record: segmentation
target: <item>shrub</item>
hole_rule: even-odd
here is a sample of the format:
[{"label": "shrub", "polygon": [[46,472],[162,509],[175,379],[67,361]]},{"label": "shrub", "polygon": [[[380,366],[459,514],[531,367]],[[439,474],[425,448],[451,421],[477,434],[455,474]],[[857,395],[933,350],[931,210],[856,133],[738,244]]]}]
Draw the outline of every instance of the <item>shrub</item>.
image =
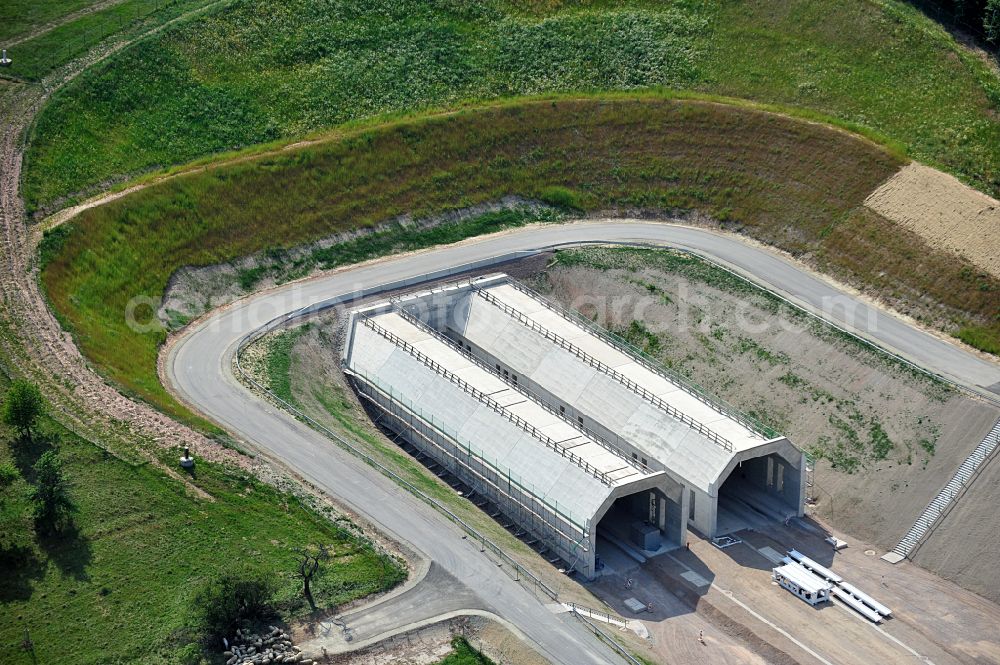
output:
[{"label": "shrub", "polygon": [[44,412],[44,401],[38,388],[32,383],[22,380],[17,380],[12,383],[5,400],[2,413],[3,421],[8,425],[15,428],[20,435],[30,439],[32,430],[38,419]]},{"label": "shrub", "polygon": [[4,489],[15,481],[19,476],[16,468],[13,464],[5,463],[0,465],[0,490]]},{"label": "shrub", "polygon": [[204,586],[195,597],[193,601],[193,610],[197,627],[207,641],[233,635],[237,628],[248,628],[275,615],[273,603],[275,588],[271,578],[257,571],[239,570],[224,573]]},{"label": "shrub", "polygon": [[452,639],[453,652],[437,665],[493,665],[493,661],[475,650],[464,637],[458,636]]},{"label": "shrub", "polygon": [[544,188],[538,197],[547,204],[561,208],[577,210],[583,209],[579,196],[575,191],[565,187],[557,186],[552,186]]},{"label": "shrub", "polygon": [[35,516],[36,524],[40,529],[51,533],[60,531],[77,509],[69,493],[69,483],[64,474],[61,461],[54,451],[50,450],[44,453],[34,465],[35,477],[35,485],[31,491],[30,496],[35,508]]}]

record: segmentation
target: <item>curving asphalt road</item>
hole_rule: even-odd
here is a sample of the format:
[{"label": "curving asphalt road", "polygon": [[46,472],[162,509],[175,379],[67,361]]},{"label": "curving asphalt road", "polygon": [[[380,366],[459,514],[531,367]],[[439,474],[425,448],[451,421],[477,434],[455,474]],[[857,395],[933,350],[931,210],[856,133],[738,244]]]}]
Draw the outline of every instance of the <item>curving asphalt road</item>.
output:
[{"label": "curving asphalt road", "polygon": [[734,236],[676,225],[620,220],[532,227],[427,251],[395,257],[258,294],[224,309],[190,328],[168,350],[166,377],[191,405],[264,453],[284,463],[381,528],[436,562],[481,601],[481,606],[503,617],[526,635],[550,661],[572,665],[613,662],[610,653],[573,620],[550,612],[521,586],[497,570],[451,524],[424,503],[296,419],[253,395],[232,374],[232,360],[242,338],[275,318],[331,297],[356,293],[467,264],[517,252],[588,243],[635,243],[688,249],[711,258],[751,278],[825,318],[857,332],[917,364],[986,395],[1000,392],[1000,366],[914,327],[842,291],[765,249],[746,244]]}]

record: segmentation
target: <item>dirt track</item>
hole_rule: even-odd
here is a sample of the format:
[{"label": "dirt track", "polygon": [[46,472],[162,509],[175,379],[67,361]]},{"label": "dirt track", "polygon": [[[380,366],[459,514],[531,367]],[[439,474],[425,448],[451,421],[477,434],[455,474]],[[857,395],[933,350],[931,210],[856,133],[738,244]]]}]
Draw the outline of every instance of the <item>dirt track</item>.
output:
[{"label": "dirt track", "polygon": [[3,266],[0,276],[0,350],[9,364],[5,369],[12,377],[27,377],[39,384],[59,419],[67,426],[99,445],[126,459],[152,459],[141,449],[149,444],[171,446],[190,445],[200,456],[247,465],[246,458],[209,441],[205,437],[159,413],[147,405],[129,399],[110,386],[87,365],[69,335],[65,333],[49,309],[39,287],[35,256],[39,230],[28,225],[19,187],[26,130],[48,97],[88,67],[130,44],[125,41],[107,44],[52,74],[40,84],[12,86],[0,99],[0,116],[5,119],[0,134],[0,225],[2,231],[0,250]]},{"label": "dirt track", "polygon": [[909,228],[925,239],[931,246],[944,249],[961,255],[992,275],[1000,277],[1000,202],[965,185],[952,176],[912,161],[884,183],[866,199],[866,206],[888,218]]}]

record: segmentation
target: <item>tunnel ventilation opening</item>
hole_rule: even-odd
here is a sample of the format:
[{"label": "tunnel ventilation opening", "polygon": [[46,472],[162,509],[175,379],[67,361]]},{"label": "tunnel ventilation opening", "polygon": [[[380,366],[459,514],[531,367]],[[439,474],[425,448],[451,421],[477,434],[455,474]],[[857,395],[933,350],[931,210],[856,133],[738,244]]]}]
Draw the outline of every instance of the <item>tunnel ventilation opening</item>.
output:
[{"label": "tunnel ventilation opening", "polygon": [[800,470],[776,453],[765,456],[742,461],[731,471],[719,491],[716,535],[723,535],[749,528],[763,528],[797,515],[800,478]]}]

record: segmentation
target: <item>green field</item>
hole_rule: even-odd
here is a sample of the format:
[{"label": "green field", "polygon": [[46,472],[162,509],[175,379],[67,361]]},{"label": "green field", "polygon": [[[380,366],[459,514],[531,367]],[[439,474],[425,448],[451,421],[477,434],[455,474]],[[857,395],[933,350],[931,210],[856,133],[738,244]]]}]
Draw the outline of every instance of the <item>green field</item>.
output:
[{"label": "green field", "polygon": [[[287,620],[309,612],[296,579],[294,547],[311,544],[330,544],[336,553],[314,588],[317,604],[326,609],[398,584],[406,575],[398,564],[349,531],[304,506],[297,498],[278,492],[243,473],[200,461],[193,484],[208,495],[200,497],[150,464],[129,465],[49,422],[45,424],[46,435],[34,445],[14,444],[5,431],[0,442],[0,464],[11,461],[30,479],[30,466],[55,436],[63,440],[59,447],[79,510],[75,529],[57,538],[31,537],[29,520],[22,520],[24,549],[0,549],[4,574],[0,597],[0,663],[176,663],[196,636],[187,622],[190,600],[203,583],[236,564],[263,571],[277,581],[280,612]],[[4,512],[23,507],[25,480],[19,480],[2,495]],[[35,646],[36,662],[19,648],[26,628]],[[164,452],[163,463],[174,466],[175,452]]]},{"label": "green field", "polygon": [[84,76],[57,95],[41,116],[29,154],[25,193],[30,209],[46,208],[121,177],[239,147],[286,138],[376,115],[454,105],[462,101],[555,91],[661,87],[696,90],[800,106],[871,128],[901,143],[914,158],[944,167],[989,193],[1000,191],[1000,123],[995,121],[1000,85],[982,62],[959,48],[945,31],[908,6],[897,1],[846,0],[834,11],[823,0],[780,0],[764,3],[694,0],[657,3],[634,0],[593,0],[586,2],[419,1],[337,2],[238,0],[231,7],[141,43]]},{"label": "green field", "polygon": [[100,9],[80,16],[12,47],[9,52],[13,64],[4,70],[4,74],[26,81],[38,81],[58,67],[86,54],[94,47],[104,41],[114,39],[127,40],[138,36],[181,15],[210,5],[217,4],[217,0],[120,0]]},{"label": "green field", "polygon": [[98,0],[46,0],[42,2],[35,0],[8,0],[0,5],[0,44],[13,38],[28,34],[34,28],[57,21],[71,13],[96,4]]}]

